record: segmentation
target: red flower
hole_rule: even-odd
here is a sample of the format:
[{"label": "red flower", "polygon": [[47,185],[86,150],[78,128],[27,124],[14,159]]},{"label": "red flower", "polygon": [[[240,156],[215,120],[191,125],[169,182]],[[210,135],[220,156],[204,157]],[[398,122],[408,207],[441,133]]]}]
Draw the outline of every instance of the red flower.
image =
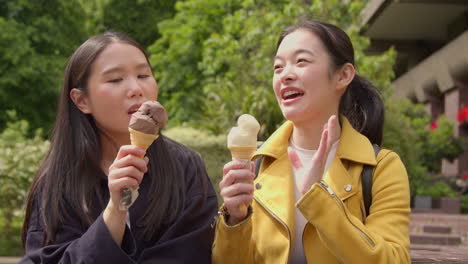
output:
[{"label": "red flower", "polygon": [[437,129],[437,121],[433,121],[430,126],[430,129],[431,131],[435,129],[436,127]]},{"label": "red flower", "polygon": [[460,123],[464,123],[467,118],[468,120],[468,105],[465,106],[461,108],[460,109],[457,115],[457,118]]},{"label": "red flower", "polygon": [[464,175],[462,177],[463,180],[468,180],[468,174]]}]

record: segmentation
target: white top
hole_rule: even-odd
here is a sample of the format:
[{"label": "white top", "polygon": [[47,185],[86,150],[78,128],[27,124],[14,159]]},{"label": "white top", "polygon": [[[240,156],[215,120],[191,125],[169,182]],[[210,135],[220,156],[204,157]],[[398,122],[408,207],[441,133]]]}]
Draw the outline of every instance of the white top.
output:
[{"label": "white top", "polygon": [[130,229],[131,229],[130,218],[129,211],[127,211],[126,216],[126,222],[129,228]]},{"label": "white top", "polygon": [[[301,148],[294,144],[291,136],[289,143],[288,152],[296,151],[298,160],[291,160],[294,183],[295,202],[296,202],[302,198],[300,190],[303,183],[311,169],[313,159],[317,150],[309,150]],[[289,263],[292,264],[298,264],[307,263],[302,242],[303,234],[307,221],[300,211],[295,207],[295,239]],[[335,156],[339,140],[334,143],[328,155],[324,171],[325,172],[327,171],[332,161]]]}]

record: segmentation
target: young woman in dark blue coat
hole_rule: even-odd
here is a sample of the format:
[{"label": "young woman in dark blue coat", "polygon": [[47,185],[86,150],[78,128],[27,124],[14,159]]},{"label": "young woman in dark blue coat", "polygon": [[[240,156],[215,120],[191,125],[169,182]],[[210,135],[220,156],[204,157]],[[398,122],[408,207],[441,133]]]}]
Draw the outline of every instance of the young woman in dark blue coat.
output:
[{"label": "young woman in dark blue coat", "polygon": [[[72,54],[65,71],[63,90],[60,98],[56,122],[51,141],[51,146],[34,180],[29,192],[22,236],[26,254],[20,263],[111,263],[115,264],[146,263],[209,263],[214,232],[212,225],[217,209],[216,195],[208,178],[204,163],[197,153],[162,135],[146,151],[130,144],[128,126],[131,115],[143,102],[158,99],[158,89],[147,55],[137,43],[123,34],[109,32],[89,38]],[[139,196],[128,211],[119,209],[122,189],[128,187],[139,188]],[[146,159],[138,158],[145,155]]]}]

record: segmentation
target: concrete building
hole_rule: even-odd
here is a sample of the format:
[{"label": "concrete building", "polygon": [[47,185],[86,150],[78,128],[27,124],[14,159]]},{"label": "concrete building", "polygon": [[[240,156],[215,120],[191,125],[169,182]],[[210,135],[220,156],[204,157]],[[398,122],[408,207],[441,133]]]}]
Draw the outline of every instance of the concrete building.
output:
[{"label": "concrete building", "polygon": [[[393,46],[398,53],[397,62],[395,67],[396,79],[392,82],[392,87],[396,94],[410,98],[414,102],[424,103],[434,119],[443,113],[455,123],[454,135],[468,137],[468,125],[461,125],[457,119],[457,113],[461,107],[468,104],[468,0],[370,0],[361,14],[363,25],[362,34],[371,38],[371,45],[369,52],[381,52]],[[468,146],[465,146],[465,153],[459,159],[452,163],[443,160],[442,173],[447,176],[456,176],[468,174]]]}]

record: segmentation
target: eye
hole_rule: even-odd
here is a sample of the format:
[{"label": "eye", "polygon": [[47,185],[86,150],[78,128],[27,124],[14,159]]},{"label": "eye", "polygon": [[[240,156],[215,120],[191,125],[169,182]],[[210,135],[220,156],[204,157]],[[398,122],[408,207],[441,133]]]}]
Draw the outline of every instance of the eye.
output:
[{"label": "eye", "polygon": [[303,58],[299,58],[298,60],[297,58],[297,63],[304,63],[309,62],[309,61]]},{"label": "eye", "polygon": [[282,68],[282,65],[276,64],[274,66],[274,71],[276,71]]},{"label": "eye", "polygon": [[141,74],[137,76],[139,77],[137,78],[142,79],[147,78],[151,76],[147,74]]},{"label": "eye", "polygon": [[116,78],[114,79],[109,80],[106,82],[113,83],[118,83],[124,79],[120,78]]}]

